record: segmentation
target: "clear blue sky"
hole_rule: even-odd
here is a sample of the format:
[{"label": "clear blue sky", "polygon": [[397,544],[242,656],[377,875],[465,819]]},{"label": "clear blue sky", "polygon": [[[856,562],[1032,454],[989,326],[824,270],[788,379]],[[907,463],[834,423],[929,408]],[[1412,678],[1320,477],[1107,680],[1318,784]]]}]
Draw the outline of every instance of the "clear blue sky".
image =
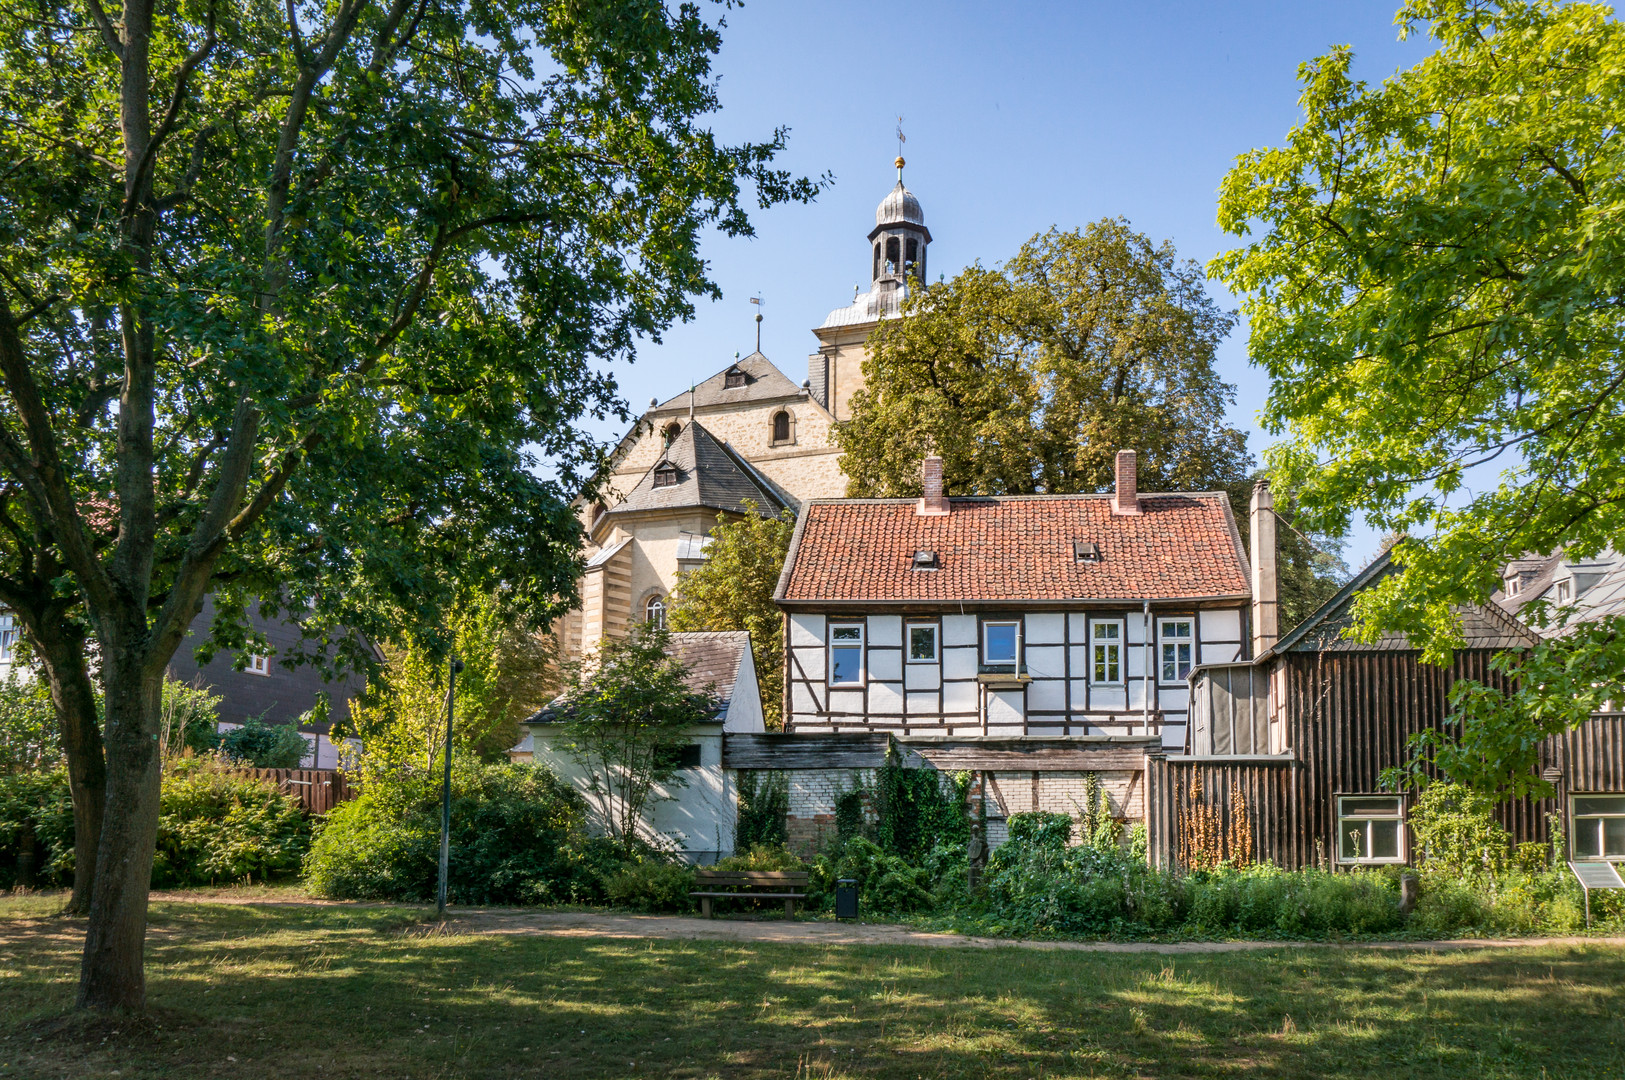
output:
[{"label": "clear blue sky", "polygon": [[[693,322],[673,328],[659,344],[645,342],[635,365],[616,367],[624,398],[637,410],[712,374],[754,346],[752,294],[765,298],[762,349],[798,383],[817,344],[810,330],[868,280],[868,233],[876,205],[894,182],[896,116],[904,116],[906,182],[920,200],[933,235],[930,275],[1006,260],[1026,238],[1053,225],[1066,229],[1112,215],[1202,263],[1232,243],[1215,225],[1216,188],[1235,156],[1251,148],[1278,144],[1299,119],[1297,65],[1342,43],[1354,46],[1356,75],[1374,82],[1418,61],[1431,46],[1424,36],[1400,43],[1393,22],[1396,0],[1300,0],[1294,3],[908,3],[872,4],[756,0],[729,13],[717,67],[723,105],[713,127],[727,141],[762,138],[777,124],[792,129],[783,165],[808,174],[833,173],[835,185],[815,203],[756,213],[756,239],[711,238],[704,248],[725,298],[700,304]],[[1255,455],[1267,444],[1255,418],[1268,389],[1262,374],[1248,364],[1243,325],[1220,351],[1220,371],[1238,390],[1231,421],[1250,431]],[[1350,538],[1348,561],[1358,567],[1376,552],[1376,535],[1364,529]],[[1213,285],[1226,308],[1235,300]]]}]

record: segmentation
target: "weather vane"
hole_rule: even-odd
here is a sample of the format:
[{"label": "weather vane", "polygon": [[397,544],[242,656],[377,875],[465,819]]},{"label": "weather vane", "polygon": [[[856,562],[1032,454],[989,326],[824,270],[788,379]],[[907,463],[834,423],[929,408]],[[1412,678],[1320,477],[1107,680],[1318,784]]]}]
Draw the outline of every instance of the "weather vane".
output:
[{"label": "weather vane", "polygon": [[755,317],[756,329],[756,352],[760,353],[760,341],[762,317],[761,311],[761,307],[764,303],[763,299],[759,296],[750,298],[750,303],[757,306],[757,313]]},{"label": "weather vane", "polygon": [[898,154],[895,164],[898,171],[898,178],[900,183],[902,178],[902,172],[905,162],[903,155],[903,147],[906,142],[906,136],[903,130],[903,116],[899,115],[897,119],[896,135],[898,142]]}]

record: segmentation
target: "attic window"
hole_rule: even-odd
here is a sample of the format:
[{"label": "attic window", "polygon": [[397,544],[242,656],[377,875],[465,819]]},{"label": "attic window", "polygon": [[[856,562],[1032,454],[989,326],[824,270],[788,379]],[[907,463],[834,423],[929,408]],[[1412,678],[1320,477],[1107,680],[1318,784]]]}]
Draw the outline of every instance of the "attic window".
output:
[{"label": "attic window", "polygon": [[731,367],[725,374],[725,389],[743,388],[747,382],[747,376],[745,372],[737,367]]},{"label": "attic window", "polygon": [[653,486],[657,488],[676,486],[678,482],[678,470],[676,466],[668,462],[660,462],[655,468]]},{"label": "attic window", "polygon": [[1073,542],[1075,561],[1081,563],[1093,563],[1102,561],[1102,554],[1097,543],[1089,541],[1078,540]]},{"label": "attic window", "polygon": [[937,555],[934,551],[924,550],[918,550],[914,553],[911,563],[912,570],[939,570],[939,563]]}]

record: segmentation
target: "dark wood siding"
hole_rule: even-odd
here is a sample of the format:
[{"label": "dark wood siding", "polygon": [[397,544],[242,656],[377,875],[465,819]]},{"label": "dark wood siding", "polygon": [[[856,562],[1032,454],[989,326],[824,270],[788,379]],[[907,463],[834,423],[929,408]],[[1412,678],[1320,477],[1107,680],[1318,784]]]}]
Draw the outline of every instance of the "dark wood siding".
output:
[{"label": "dark wood siding", "polygon": [[[1232,790],[1239,790],[1246,804],[1255,858],[1291,868],[1332,863],[1337,794],[1376,793],[1381,772],[1409,761],[1408,740],[1422,730],[1442,727],[1448,714],[1450,686],[1463,678],[1504,686],[1504,678],[1490,668],[1491,650],[1461,650],[1447,669],[1421,663],[1416,651],[1288,653],[1285,658],[1289,760],[1171,758],[1151,763],[1148,812],[1153,857],[1161,864],[1180,861],[1178,824],[1182,810],[1198,803],[1209,808],[1221,824],[1223,842],[1233,849]],[[1540,769],[1558,765],[1563,772],[1558,799],[1513,801],[1502,805],[1497,814],[1517,842],[1549,840],[1548,815],[1566,803],[1569,791],[1625,791],[1625,717],[1598,718],[1542,746]],[[1200,800],[1191,797],[1200,782]]]}]

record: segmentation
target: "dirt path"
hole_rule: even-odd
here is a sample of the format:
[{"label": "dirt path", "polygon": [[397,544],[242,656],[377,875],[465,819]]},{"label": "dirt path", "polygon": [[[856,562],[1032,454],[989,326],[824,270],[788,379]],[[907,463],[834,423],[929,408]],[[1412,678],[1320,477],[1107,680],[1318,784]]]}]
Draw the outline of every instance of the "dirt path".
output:
[{"label": "dirt path", "polygon": [[566,912],[490,910],[457,914],[445,924],[447,932],[597,938],[702,940],[830,945],[900,945],[987,949],[1004,948],[1115,953],[1149,953],[1180,955],[1311,947],[1418,950],[1443,950],[1571,945],[1625,945],[1625,937],[1565,937],[1405,942],[1343,943],[1251,941],[1152,943],[1049,941],[986,938],[949,933],[920,932],[896,925],[818,921],[764,921]]},{"label": "dirt path", "polygon": [[[1169,943],[1050,941],[992,938],[915,930],[892,924],[819,920],[794,921],[549,911],[525,908],[483,908],[456,910],[444,924],[428,924],[432,932],[554,937],[759,942],[833,946],[882,945],[985,949],[1012,948],[1059,951],[1185,955],[1291,948],[1337,948],[1436,951],[1574,945],[1625,946],[1625,937],[1561,937],[1341,943],[1276,941],[1173,942]],[[235,904],[274,907],[340,908],[344,907],[391,908],[430,915],[423,905],[318,900],[289,889],[260,893],[247,889],[239,891],[181,891],[153,893],[153,902]],[[82,933],[75,921],[23,917],[0,920],[0,944],[16,933],[70,935]]]}]

